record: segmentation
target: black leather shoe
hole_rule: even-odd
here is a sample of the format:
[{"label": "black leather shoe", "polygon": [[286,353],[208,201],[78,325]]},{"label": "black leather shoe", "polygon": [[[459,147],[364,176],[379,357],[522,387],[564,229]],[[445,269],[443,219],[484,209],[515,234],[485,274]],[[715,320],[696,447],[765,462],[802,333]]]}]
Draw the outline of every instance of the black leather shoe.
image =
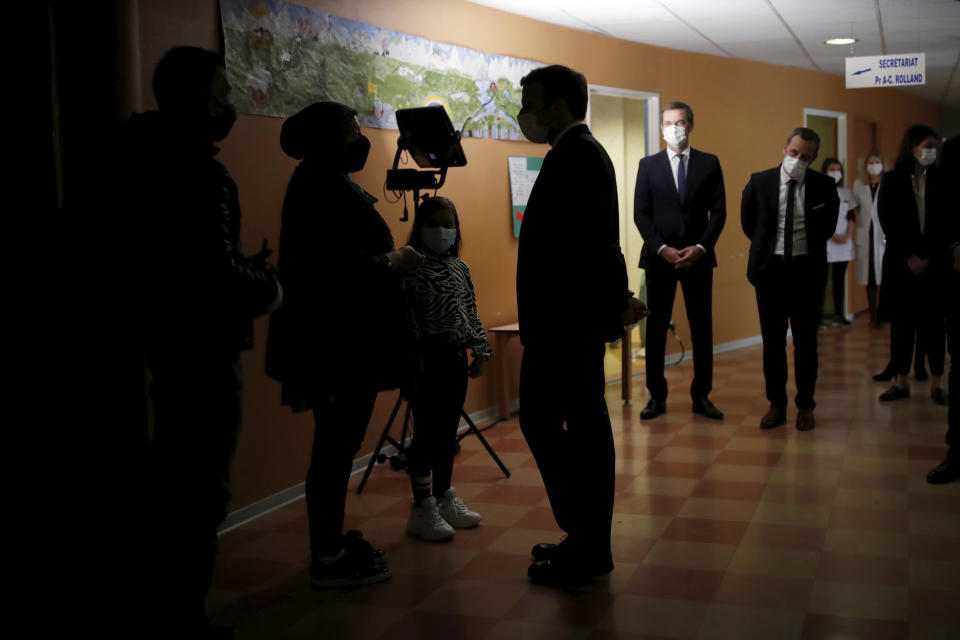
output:
[{"label": "black leather shoe", "polygon": [[896,376],[895,372],[889,367],[881,372],[872,376],[874,381],[881,382],[886,382],[891,380]]},{"label": "black leather shoe", "polygon": [[785,424],[786,420],[786,413],[785,409],[771,405],[771,406],[767,412],[762,418],[760,424],[760,428],[765,430],[774,428]]},{"label": "black leather shoe", "polygon": [[703,398],[693,402],[692,412],[703,415],[708,418],[719,420],[723,419],[724,415],[708,398]]},{"label": "black leather shoe", "polygon": [[895,385],[879,396],[879,401],[889,401],[906,398],[910,397],[910,391],[909,387],[902,388]]},{"label": "black leather shoe", "polygon": [[960,479],[960,463],[956,463],[946,459],[933,469],[927,473],[927,482],[931,484],[945,484]]},{"label": "black leather shoe", "polygon": [[796,428],[800,431],[808,431],[814,429],[815,425],[815,421],[813,413],[813,409],[807,408],[805,409],[799,409],[796,421]]},{"label": "black leather shoe", "polygon": [[544,543],[539,543],[534,545],[531,551],[531,555],[535,561],[550,560],[554,558],[558,555],[560,548],[560,544]]},{"label": "black leather shoe", "polygon": [[585,564],[566,561],[559,561],[555,559],[538,561],[528,567],[528,577],[531,582],[547,586],[564,587],[572,587],[583,585],[609,573],[613,570],[612,562],[596,564]]},{"label": "black leather shoe", "polygon": [[932,389],[931,396],[934,402],[940,405],[948,406],[948,396],[945,390],[941,387],[937,387]]},{"label": "black leather shoe", "polygon": [[656,398],[651,398],[643,410],[640,415],[641,420],[647,420],[652,419],[666,412],[666,406],[664,401],[657,400]]}]

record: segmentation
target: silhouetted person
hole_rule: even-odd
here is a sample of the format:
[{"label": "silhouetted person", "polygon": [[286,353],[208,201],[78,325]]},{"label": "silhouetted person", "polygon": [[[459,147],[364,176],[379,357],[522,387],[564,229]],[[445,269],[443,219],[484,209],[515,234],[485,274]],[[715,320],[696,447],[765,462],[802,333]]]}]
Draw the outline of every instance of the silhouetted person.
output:
[{"label": "silhouetted person", "polygon": [[619,214],[615,173],[608,155],[582,122],[587,109],[587,84],[583,75],[566,67],[555,65],[534,70],[520,81],[524,91],[518,119],[523,134],[532,142],[552,144],[529,198],[520,234],[517,274],[517,294],[520,336],[524,347],[520,383],[520,426],[538,465],[558,525],[568,534],[561,544],[537,544],[531,552],[535,560],[528,572],[531,581],[553,585],[581,583],[613,570],[610,540],[614,493],[615,455],[611,425],[605,401],[604,343],[621,337],[624,326],[645,315],[645,307],[628,292],[625,264],[619,244]]},{"label": "silhouetted person", "polygon": [[795,427],[803,432],[814,428],[814,395],[818,371],[817,333],[822,313],[823,292],[827,265],[826,244],[836,228],[839,204],[835,180],[808,168],[817,157],[821,138],[812,129],[798,127],[790,133],[783,147],[784,159],[779,166],[752,175],[743,191],[741,214],[742,227],[750,242],[747,276],[755,288],[763,343],[763,366],[769,409],[761,420],[760,428],[769,429],[785,424],[788,400],[786,386],[788,378],[786,344],[788,321],[792,332],[794,348],[797,418]]},{"label": "silhouetted person", "polygon": [[217,554],[217,526],[224,520],[230,495],[229,472],[241,424],[242,380],[239,352],[252,347],[252,319],[280,302],[280,289],[264,254],[246,258],[239,243],[240,217],[236,183],[215,156],[218,150],[213,143],[226,137],[236,117],[221,58],[214,52],[192,47],[177,47],[167,52],[156,67],[152,84],[160,111],[135,114],[126,126],[122,182],[131,229],[127,242],[138,280],[136,284],[143,343],[151,377],[154,429],[149,458],[150,494],[148,525],[146,624],[156,636],[193,638],[213,635],[203,609]]},{"label": "silhouetted person", "polygon": [[960,174],[960,136],[954,136],[943,144],[940,172],[945,178],[941,192],[942,210],[946,218],[944,227],[943,244],[947,249],[944,264],[944,283],[940,293],[947,305],[947,343],[950,356],[950,368],[948,378],[949,394],[947,444],[949,448],[946,459],[928,473],[927,480],[932,484],[941,484],[960,479],[960,378],[956,361],[960,339],[960,212],[960,190],[957,179]]},{"label": "silhouetted person", "polygon": [[880,396],[880,401],[891,401],[910,397],[908,376],[916,340],[929,362],[932,400],[939,404],[947,404],[947,394],[941,386],[945,355],[944,315],[947,301],[942,287],[945,275],[945,248],[941,246],[945,236],[947,221],[940,194],[941,182],[935,163],[940,141],[936,132],[925,125],[913,125],[905,132],[894,168],[885,174],[878,195],[878,217],[887,240],[884,256],[881,294],[881,311],[891,317],[891,352],[896,378],[894,385]]},{"label": "silhouetted person", "polygon": [[371,146],[352,108],[331,101],[312,104],[284,121],[279,145],[288,156],[301,160],[290,180],[283,205],[279,264],[285,295],[285,306],[272,316],[268,349],[268,374],[282,381],[282,402],[296,412],[312,410],[315,426],[312,452],[305,487],[312,559],[310,573],[312,586],[319,589],[369,584],[390,578],[385,552],[373,548],[358,531],[343,532],[346,493],[355,455],[361,446],[378,392],[407,385],[414,372],[412,357],[413,324],[400,282],[404,272],[418,268],[424,257],[408,245],[396,251],[389,227],[374,207],[375,198],[350,179],[349,174],[363,169]]},{"label": "silhouetted person", "polygon": [[666,105],[660,115],[662,132],[669,148],[641,160],[638,168],[634,205],[634,221],[644,240],[639,266],[645,270],[650,316],[647,321],[646,348],[646,384],[651,396],[640,416],[643,420],[651,419],[666,411],[667,383],[664,373],[666,334],[670,322],[678,283],[681,285],[693,342],[694,377],[690,389],[693,411],[713,419],[723,419],[723,414],[708,398],[712,386],[713,364],[712,301],[713,270],[717,265],[715,246],[725,222],[726,206],[723,177],[718,157],[692,148],[688,138],[694,127],[694,111],[684,102],[671,102]]}]

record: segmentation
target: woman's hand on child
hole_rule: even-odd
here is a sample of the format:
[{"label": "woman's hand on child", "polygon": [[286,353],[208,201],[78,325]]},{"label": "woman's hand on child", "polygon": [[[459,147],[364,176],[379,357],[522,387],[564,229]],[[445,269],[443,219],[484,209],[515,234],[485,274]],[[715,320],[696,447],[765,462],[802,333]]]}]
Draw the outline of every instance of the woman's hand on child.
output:
[{"label": "woman's hand on child", "polygon": [[405,271],[412,271],[417,269],[422,263],[425,256],[409,245],[405,245],[399,249],[388,253],[387,255],[394,269]]}]

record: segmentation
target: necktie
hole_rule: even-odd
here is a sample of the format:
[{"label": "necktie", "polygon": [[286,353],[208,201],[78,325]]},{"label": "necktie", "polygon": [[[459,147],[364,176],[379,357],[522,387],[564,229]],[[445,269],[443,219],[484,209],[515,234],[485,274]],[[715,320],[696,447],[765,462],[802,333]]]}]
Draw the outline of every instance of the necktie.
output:
[{"label": "necktie", "polygon": [[792,179],[788,181],[788,189],[786,205],[785,225],[784,234],[784,258],[788,260],[792,258],[793,250],[794,205],[796,181]]},{"label": "necktie", "polygon": [[676,157],[678,161],[677,182],[678,192],[681,202],[683,202],[686,189],[686,179],[683,158],[682,154],[677,154]]}]

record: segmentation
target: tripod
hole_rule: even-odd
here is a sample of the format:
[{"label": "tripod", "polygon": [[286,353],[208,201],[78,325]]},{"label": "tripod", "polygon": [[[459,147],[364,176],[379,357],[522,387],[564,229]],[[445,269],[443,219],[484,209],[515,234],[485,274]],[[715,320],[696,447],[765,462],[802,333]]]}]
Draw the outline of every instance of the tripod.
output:
[{"label": "tripod", "polygon": [[[384,462],[387,458],[381,451],[386,441],[396,448],[398,453],[390,458],[391,467],[396,470],[402,469],[407,465],[406,443],[410,426],[413,422],[411,404],[407,402],[402,429],[399,441],[392,438],[389,433],[394,421],[399,413],[401,405],[406,399],[405,394],[401,391],[369,462],[356,492],[361,494],[375,464]],[[467,430],[457,436],[456,441],[458,449],[460,441],[467,436],[472,434],[477,436],[481,443],[499,467],[506,477],[510,477],[510,473],[483,435],[481,431],[462,409],[461,413],[468,426]],[[490,428],[503,420],[499,419],[486,428]]]}]

